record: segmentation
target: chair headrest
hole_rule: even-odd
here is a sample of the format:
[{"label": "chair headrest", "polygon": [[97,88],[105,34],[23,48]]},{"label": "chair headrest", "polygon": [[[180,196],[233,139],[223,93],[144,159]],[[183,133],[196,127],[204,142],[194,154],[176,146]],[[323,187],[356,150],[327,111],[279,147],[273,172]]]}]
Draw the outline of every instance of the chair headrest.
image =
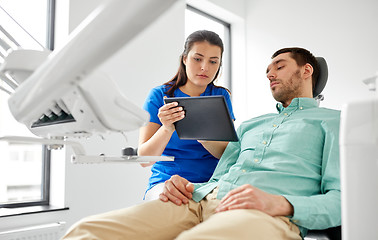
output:
[{"label": "chair headrest", "polygon": [[323,90],[327,82],[328,76],[328,68],[326,60],[322,57],[316,57],[316,59],[318,63],[320,72],[319,71],[319,76],[317,81],[313,90],[313,96],[314,98],[318,96]]}]

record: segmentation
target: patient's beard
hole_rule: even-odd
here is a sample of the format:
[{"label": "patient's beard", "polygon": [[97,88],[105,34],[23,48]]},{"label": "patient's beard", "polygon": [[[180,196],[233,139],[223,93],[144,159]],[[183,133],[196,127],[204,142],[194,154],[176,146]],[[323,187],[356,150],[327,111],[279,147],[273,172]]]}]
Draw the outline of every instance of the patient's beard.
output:
[{"label": "patient's beard", "polygon": [[288,81],[280,81],[280,88],[275,91],[272,91],[272,94],[275,100],[282,103],[284,107],[287,107],[290,103],[292,99],[301,96],[302,90],[302,80],[300,77],[300,72],[298,69],[291,77]]}]

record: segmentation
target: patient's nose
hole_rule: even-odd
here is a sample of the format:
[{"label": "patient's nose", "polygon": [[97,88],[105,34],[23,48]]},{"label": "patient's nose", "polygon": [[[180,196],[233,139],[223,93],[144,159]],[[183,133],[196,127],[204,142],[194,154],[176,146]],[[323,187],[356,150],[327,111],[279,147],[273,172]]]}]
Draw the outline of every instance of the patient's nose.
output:
[{"label": "patient's nose", "polygon": [[271,71],[267,72],[267,77],[270,81],[271,80],[276,78],[276,73],[275,75],[274,71],[270,70]]}]

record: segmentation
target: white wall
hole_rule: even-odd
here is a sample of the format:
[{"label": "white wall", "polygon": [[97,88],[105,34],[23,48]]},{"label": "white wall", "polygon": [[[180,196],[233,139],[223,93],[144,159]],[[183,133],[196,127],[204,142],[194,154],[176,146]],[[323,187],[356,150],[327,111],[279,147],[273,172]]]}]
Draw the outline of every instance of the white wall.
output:
[{"label": "white wall", "polygon": [[298,46],[306,48],[313,52],[316,56],[322,56],[328,61],[329,73],[328,83],[324,91],[325,99],[320,106],[340,109],[343,104],[350,101],[375,95],[360,81],[374,75],[378,68],[377,54],[378,50],[378,12],[378,1],[374,0],[349,1],[341,0],[335,0],[331,1],[325,0],[310,1],[296,0],[283,1],[277,0],[255,0],[247,2],[247,57],[247,64],[248,88],[250,92],[248,99],[249,106],[247,110],[250,117],[262,114],[268,111],[274,112],[274,101],[271,96],[267,79],[265,75],[267,65],[270,61],[270,56],[277,50],[283,47]]}]

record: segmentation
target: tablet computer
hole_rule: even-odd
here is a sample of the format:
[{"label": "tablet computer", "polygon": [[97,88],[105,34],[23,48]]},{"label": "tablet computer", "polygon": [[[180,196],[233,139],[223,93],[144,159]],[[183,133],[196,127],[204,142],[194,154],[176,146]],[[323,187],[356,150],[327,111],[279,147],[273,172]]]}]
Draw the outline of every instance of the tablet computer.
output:
[{"label": "tablet computer", "polygon": [[219,141],[238,141],[238,139],[230,113],[226,102],[224,96],[220,95],[214,96],[184,97],[164,98],[165,103],[176,102],[185,110],[185,116],[182,120],[175,122],[176,131],[180,139],[204,140]]}]

